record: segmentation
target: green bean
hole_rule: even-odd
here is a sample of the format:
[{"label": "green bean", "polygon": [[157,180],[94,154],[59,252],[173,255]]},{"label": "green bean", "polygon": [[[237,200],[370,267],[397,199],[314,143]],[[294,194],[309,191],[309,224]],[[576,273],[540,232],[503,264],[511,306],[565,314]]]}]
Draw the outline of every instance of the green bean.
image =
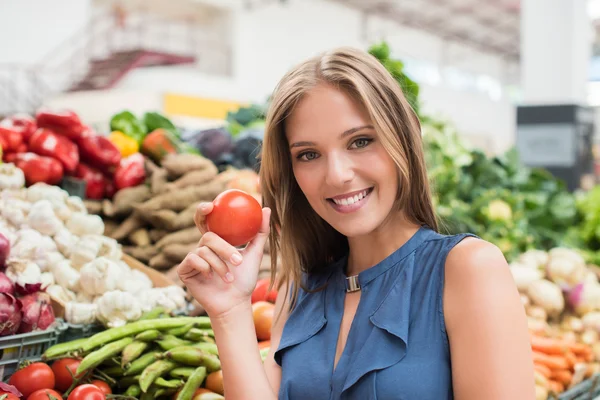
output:
[{"label": "green bean", "polygon": [[137,374],[139,375],[131,376],[127,376],[120,378],[118,384],[120,388],[128,387],[134,385],[139,385],[139,379],[141,375]]},{"label": "green bean", "polygon": [[156,342],[162,350],[166,351],[176,347],[192,345],[192,342],[185,340],[179,338],[172,335],[165,335],[162,340],[156,341]]},{"label": "green bean", "polygon": [[152,309],[153,310],[148,311],[141,316],[139,320],[148,320],[157,319],[162,315],[160,314],[166,313],[166,309],[163,307],[158,306]]},{"label": "green bean", "polygon": [[177,396],[176,400],[191,400],[193,395],[197,389],[201,386],[206,376],[207,371],[205,367],[198,367],[186,382],[185,384]]},{"label": "green bean", "polygon": [[130,337],[126,337],[119,340],[109,343],[105,345],[101,348],[95,351],[88,354],[82,361],[78,367],[76,373],[77,375],[86,370],[91,369],[99,365],[104,361],[109,358],[114,356],[122,351],[122,349],[134,340]]},{"label": "green bean", "polygon": [[187,324],[180,327],[170,329],[166,331],[167,334],[179,337],[184,335],[193,328],[194,328],[195,324],[193,322]]},{"label": "green bean", "polygon": [[131,363],[128,368],[126,368],[124,375],[127,376],[135,375],[142,372],[145,368],[157,360],[155,352],[151,352],[143,355]]},{"label": "green bean", "polygon": [[132,384],[134,385],[129,386],[127,390],[124,393],[125,396],[129,396],[136,397],[140,396],[141,392],[141,388],[136,384]]},{"label": "green bean", "polygon": [[124,372],[123,368],[119,366],[113,366],[106,368],[102,368],[102,372],[103,372],[107,375],[112,377],[116,377],[123,376]]},{"label": "green bean", "polygon": [[123,367],[139,357],[141,355],[142,355],[149,345],[148,343],[140,341],[134,341],[128,345],[123,349],[122,353],[122,357],[121,366]]},{"label": "green bean", "polygon": [[207,352],[195,347],[188,346],[184,346],[171,349],[162,355],[164,357],[182,364],[198,367],[199,366],[205,366],[209,373],[221,369],[221,364],[219,358]]},{"label": "green bean", "polygon": [[161,377],[158,377],[154,382],[155,385],[159,387],[168,388],[173,388],[177,389],[183,386],[184,382],[180,379],[175,379],[167,380]]},{"label": "green bean", "polygon": [[140,399],[141,400],[152,400],[156,399],[156,392],[157,392],[159,388],[152,386],[145,392],[142,389],[142,393]]},{"label": "green bean", "polygon": [[174,394],[177,390],[178,389],[168,388],[158,388],[158,389],[155,393],[154,398],[158,398],[162,396],[166,396]]},{"label": "green bean", "polygon": [[191,347],[193,347],[198,348],[207,352],[214,355],[218,355],[218,348],[216,344],[212,343],[199,342],[191,345]]},{"label": "green bean", "polygon": [[180,317],[178,318],[173,318],[146,320],[133,322],[123,326],[106,330],[98,333],[89,338],[83,345],[81,350],[85,352],[89,351],[106,343],[111,342],[126,337],[132,336],[140,332],[151,329],[168,329],[184,325],[192,321],[199,321],[200,324],[205,318],[208,323],[210,323],[209,317]]},{"label": "green bean", "polygon": [[144,369],[141,375],[140,380],[140,387],[145,394],[148,390],[148,389],[153,383],[157,378],[168,372],[177,366],[177,363],[167,360],[158,360],[153,363]]},{"label": "green bean", "polygon": [[163,334],[159,331],[155,329],[151,329],[140,333],[135,336],[135,340],[137,341],[141,341],[148,342],[157,340],[161,339]]},{"label": "green bean", "polygon": [[177,367],[169,372],[169,375],[174,378],[177,378],[186,380],[191,376],[195,369],[196,368],[190,367]]},{"label": "green bean", "polygon": [[198,341],[202,340],[206,338],[214,338],[214,332],[210,329],[203,329],[193,328],[187,332],[183,337],[185,339],[194,341]]},{"label": "green bean", "polygon": [[87,342],[88,338],[82,338],[71,341],[57,344],[52,346],[45,351],[42,357],[43,360],[51,359],[64,354],[82,349],[83,343]]}]

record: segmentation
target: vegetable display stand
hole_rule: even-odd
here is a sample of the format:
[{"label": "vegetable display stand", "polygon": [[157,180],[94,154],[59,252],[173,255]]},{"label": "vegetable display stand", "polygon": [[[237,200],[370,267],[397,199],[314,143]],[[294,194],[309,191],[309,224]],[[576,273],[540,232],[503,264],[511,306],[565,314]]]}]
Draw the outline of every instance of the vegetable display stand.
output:
[{"label": "vegetable display stand", "polygon": [[106,329],[102,324],[98,323],[92,324],[79,324],[65,323],[64,326],[59,335],[59,342],[62,343],[72,341],[77,339],[86,338],[92,336]]},{"label": "vegetable display stand", "polygon": [[575,386],[568,390],[562,393],[557,397],[553,395],[549,396],[548,400],[592,400],[596,399],[600,397],[600,374],[597,374]]},{"label": "vegetable display stand", "polygon": [[17,370],[20,363],[27,360],[32,361],[40,360],[43,353],[50,347],[58,342],[61,332],[65,330],[66,324],[60,319],[56,319],[55,326],[42,331],[35,331],[27,333],[0,337],[0,380],[5,381]]}]

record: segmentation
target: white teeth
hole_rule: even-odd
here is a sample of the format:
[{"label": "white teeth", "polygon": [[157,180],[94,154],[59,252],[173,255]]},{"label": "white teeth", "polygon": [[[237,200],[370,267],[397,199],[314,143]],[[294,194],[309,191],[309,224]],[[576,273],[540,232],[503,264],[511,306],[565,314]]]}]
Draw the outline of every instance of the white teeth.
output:
[{"label": "white teeth", "polygon": [[351,205],[359,201],[365,197],[367,196],[368,190],[366,190],[362,192],[352,197],[351,197],[344,199],[339,200],[337,199],[333,199],[334,202],[339,205]]}]

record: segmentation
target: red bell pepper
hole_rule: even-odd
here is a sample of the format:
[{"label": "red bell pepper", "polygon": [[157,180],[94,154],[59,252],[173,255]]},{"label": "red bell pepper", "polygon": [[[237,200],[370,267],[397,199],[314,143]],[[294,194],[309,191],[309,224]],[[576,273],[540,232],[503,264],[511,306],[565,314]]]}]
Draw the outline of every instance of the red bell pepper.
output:
[{"label": "red bell pepper", "polygon": [[6,144],[6,147],[3,146],[3,150],[10,151],[17,151],[17,148],[21,145],[23,141],[23,137],[21,133],[17,131],[10,128],[7,128],[0,126],[0,136]]},{"label": "red bell pepper", "polygon": [[64,172],[62,164],[54,158],[41,156],[33,153],[12,153],[8,158],[19,168],[23,171],[27,185],[32,185],[36,183],[41,182],[56,186],[62,180]]},{"label": "red bell pepper", "polygon": [[143,183],[146,178],[146,174],[143,155],[136,153],[122,160],[114,175],[114,180],[117,191],[118,190],[129,187],[137,186]]},{"label": "red bell pepper", "polygon": [[3,151],[3,155],[4,153],[5,155],[8,150],[8,145],[5,139],[1,136],[0,137],[0,147]]},{"label": "red bell pepper", "polygon": [[114,181],[111,179],[113,178],[105,177],[105,198],[112,199],[115,194],[117,190]]},{"label": "red bell pepper", "polygon": [[37,127],[49,129],[72,140],[80,139],[86,127],[82,123],[78,115],[72,111],[68,110],[54,111],[43,109],[37,112],[36,117]]},{"label": "red bell pepper", "polygon": [[121,160],[121,154],[119,150],[108,138],[97,134],[80,138],[78,141],[80,156],[81,160],[103,171],[112,172],[119,164]]},{"label": "red bell pepper", "polygon": [[65,170],[69,173],[73,173],[79,163],[79,154],[77,146],[72,141],[65,137],[57,134],[47,128],[39,128],[30,139],[29,144],[29,150],[40,155],[55,158],[61,162]]},{"label": "red bell pepper", "polygon": [[37,126],[35,120],[29,116],[25,114],[17,114],[10,117],[3,119],[0,123],[0,127],[4,129],[9,130],[16,132],[20,134],[23,142],[28,142],[29,139],[37,129]]},{"label": "red bell pepper", "polygon": [[74,176],[85,181],[86,183],[86,190],[85,194],[86,198],[91,199],[103,199],[105,195],[105,179],[102,173],[96,169],[87,165],[83,164],[79,164],[77,168]]}]

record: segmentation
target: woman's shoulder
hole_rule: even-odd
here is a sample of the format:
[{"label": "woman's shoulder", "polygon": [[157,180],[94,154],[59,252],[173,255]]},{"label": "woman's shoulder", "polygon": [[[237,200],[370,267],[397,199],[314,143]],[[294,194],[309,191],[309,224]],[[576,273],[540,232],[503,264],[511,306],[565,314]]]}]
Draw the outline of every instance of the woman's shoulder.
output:
[{"label": "woman's shoulder", "polygon": [[460,293],[461,298],[465,301],[480,299],[493,293],[497,295],[504,292],[511,294],[516,289],[507,261],[502,252],[496,245],[477,237],[463,237],[448,253],[445,264],[445,284],[447,292]]}]

